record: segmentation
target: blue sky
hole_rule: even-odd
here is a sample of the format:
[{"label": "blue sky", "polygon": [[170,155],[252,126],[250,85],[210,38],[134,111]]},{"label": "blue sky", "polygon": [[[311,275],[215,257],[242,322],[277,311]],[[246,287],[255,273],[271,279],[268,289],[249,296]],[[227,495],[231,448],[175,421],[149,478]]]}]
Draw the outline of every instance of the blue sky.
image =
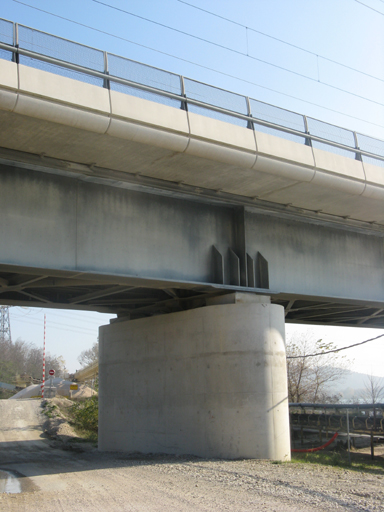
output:
[{"label": "blue sky", "polygon": [[[240,0],[236,2],[225,0],[160,0],[36,0],[2,0],[1,17],[38,29],[236,92],[378,138],[384,138],[384,0],[363,0],[371,9],[354,0]],[[131,14],[116,10],[103,4],[127,11]],[[50,11],[53,16],[41,11]],[[215,16],[199,9],[212,12]],[[344,66],[361,71],[353,71]]]},{"label": "blue sky", "polygon": [[[239,0],[235,2],[227,0],[54,0],[1,0],[0,17],[201,81],[384,140],[384,0]],[[79,365],[75,361],[81,351],[91,346],[97,336],[97,326],[109,320],[103,315],[53,310],[47,312],[47,336],[48,350],[57,355],[63,355],[71,372]],[[12,308],[11,315],[13,336],[37,343],[42,343],[43,311]],[[355,369],[384,375],[384,341],[378,341],[360,350],[354,348]],[[328,328],[328,334],[314,326],[314,336],[343,345],[375,336],[384,331],[355,329]]]}]

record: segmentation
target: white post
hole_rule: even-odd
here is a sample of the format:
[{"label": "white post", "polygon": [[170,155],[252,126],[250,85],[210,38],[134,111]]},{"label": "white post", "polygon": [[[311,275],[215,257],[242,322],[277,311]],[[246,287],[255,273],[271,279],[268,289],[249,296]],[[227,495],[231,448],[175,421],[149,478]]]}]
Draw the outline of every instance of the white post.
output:
[{"label": "white post", "polygon": [[45,378],[45,359],[46,339],[46,314],[44,314],[44,331],[43,350],[43,372],[41,389],[42,393],[42,399],[44,399]]}]

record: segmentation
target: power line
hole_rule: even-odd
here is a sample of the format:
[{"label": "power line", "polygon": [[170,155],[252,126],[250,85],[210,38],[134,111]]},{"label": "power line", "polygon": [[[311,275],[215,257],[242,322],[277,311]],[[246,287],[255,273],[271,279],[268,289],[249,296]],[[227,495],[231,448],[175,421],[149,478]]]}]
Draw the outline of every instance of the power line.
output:
[{"label": "power line", "polygon": [[[98,325],[93,329],[86,327],[82,327],[75,325],[71,325],[68,328],[68,323],[65,324],[60,322],[50,321],[49,324],[53,329],[59,329],[66,328],[63,330],[68,331],[76,332],[79,334],[94,335],[97,330]],[[41,322],[36,319],[29,319],[27,320],[18,318],[13,315],[13,320],[21,323],[22,324],[28,324],[32,325],[37,326],[41,325]],[[72,327],[73,329],[69,328]]]},{"label": "power line", "polygon": [[[360,70],[324,56],[318,54],[307,49],[261,31],[251,27],[245,25],[225,17],[213,12],[194,5],[190,3],[183,0],[176,0],[179,2],[197,10],[204,12],[210,15],[221,19],[250,31],[254,32],[271,39],[304,52],[316,57],[353,71],[379,81],[384,82],[384,79],[378,77],[366,72]],[[384,4],[384,0],[379,0],[382,1]]]},{"label": "power line", "polygon": [[[101,313],[92,311],[92,312],[88,311],[78,310],[68,310],[66,309],[62,310],[54,309],[50,309],[50,317],[52,316],[57,317],[62,319],[63,317],[71,319],[75,321],[79,321],[83,323],[87,323],[91,324],[95,326],[99,325],[99,321],[96,318],[93,320],[85,318],[82,318],[78,315],[83,315],[89,313],[97,315],[111,315],[108,313]],[[29,313],[34,314],[38,314],[42,312],[45,308],[40,308],[26,307],[30,311],[24,314],[29,316]],[[17,309],[24,309],[24,307],[18,306]],[[22,313],[22,311],[17,311],[18,313]],[[35,309],[37,311],[31,311]],[[70,311],[67,315],[66,313]]]},{"label": "power line", "polygon": [[[83,318],[81,318],[73,314],[67,314],[61,312],[61,311],[58,313],[50,313],[50,317],[52,315],[62,319],[70,319],[73,321],[81,322],[83,323],[87,323],[95,327],[95,328],[99,326],[101,321],[106,322],[108,321],[105,319],[100,319],[100,321],[96,319],[94,320],[87,319]],[[87,312],[81,311],[72,310],[73,313],[83,314]],[[104,314],[110,316],[110,314],[106,313],[101,313],[95,312],[93,313],[100,314]]]},{"label": "power line", "polygon": [[106,7],[153,24],[192,38],[214,46],[233,53],[267,65],[294,75],[323,85],[333,89],[369,102],[384,107],[384,104],[366,97],[336,86],[331,84],[309,76],[305,74],[297,72],[291,69],[278,65],[266,60],[258,58],[230,47],[221,44],[184,31],[150,19],[123,9],[98,0],[90,0],[93,2],[102,5]]},{"label": "power line", "polygon": [[[73,322],[79,322],[83,324],[89,324],[96,329],[100,326],[101,322],[106,322],[106,319],[100,319],[100,321],[97,319],[92,320],[85,318],[80,317],[79,315],[83,315],[87,312],[76,310],[72,310],[72,314],[66,314],[61,310],[51,310],[49,314],[51,319],[52,316],[58,319],[64,320],[68,319],[72,320],[73,327],[78,327]],[[30,320],[37,321],[37,319],[32,317],[41,313],[45,309],[43,308],[23,307],[19,306],[15,308],[17,309],[12,311],[12,318],[16,318],[15,319],[23,322],[26,317]],[[112,316],[108,313],[104,313],[92,312],[98,314]],[[83,327],[79,326],[79,328],[84,329],[89,329],[89,327]]]},{"label": "power line", "polygon": [[314,357],[338,352],[352,348],[361,345],[368,343],[368,342],[376,340],[380,338],[384,337],[384,334],[383,334],[376,337],[357,343],[344,347],[327,351],[317,353],[313,354],[304,355],[296,356],[287,356],[287,359],[298,359],[310,357]]},{"label": "power line", "polygon": [[17,306],[15,307],[25,311],[16,311],[16,313],[21,313],[21,317],[25,317],[26,316],[40,314],[43,310],[43,308],[36,308]]},{"label": "power line", "polygon": [[305,100],[301,98],[257,83],[216,69],[209,66],[205,66],[196,62],[163,51],[131,40],[91,26],[62,16],[26,3],[19,0],[11,0],[14,2],[44,13],[63,20],[94,31],[129,43],[140,47],[175,59],[210,71],[266,90],[319,108],[356,120],[378,127],[382,128],[381,124],[371,122],[356,116],[339,111],[308,100]]},{"label": "power line", "polygon": [[380,15],[384,16],[384,13],[377,10],[367,5],[359,0],[354,0],[358,3],[373,11],[375,11],[375,12],[380,14]]}]

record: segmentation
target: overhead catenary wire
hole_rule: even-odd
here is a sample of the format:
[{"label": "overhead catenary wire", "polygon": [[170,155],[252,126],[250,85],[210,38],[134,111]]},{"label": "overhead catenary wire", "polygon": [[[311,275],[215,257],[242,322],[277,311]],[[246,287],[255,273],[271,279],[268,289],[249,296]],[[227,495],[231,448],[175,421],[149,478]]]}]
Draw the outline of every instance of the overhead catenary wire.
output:
[{"label": "overhead catenary wire", "polygon": [[176,28],[150,19],[104,2],[100,0],[90,0],[93,2],[142,20],[195,39],[219,48],[264,64],[305,79],[311,81],[318,83],[322,85],[369,102],[384,107],[384,103],[380,102],[352,92],[323,81],[319,77],[315,78],[288,68],[254,56],[242,51],[234,49],[216,42]]},{"label": "overhead catenary wire", "polygon": [[344,347],[333,349],[326,351],[319,352],[314,354],[307,354],[296,356],[287,356],[287,359],[302,359],[304,358],[320,356],[332,353],[336,353],[345,350],[359,346],[378,339],[384,337],[384,334],[379,335],[379,336],[360,342]]},{"label": "overhead catenary wire", "polygon": [[[54,321],[50,323],[51,328],[56,328],[62,330],[64,326],[64,330],[69,331],[75,332],[79,333],[83,335],[94,335],[98,328],[97,324],[93,330],[87,327],[82,327],[74,325],[71,325],[72,329],[68,327],[68,323],[66,324]],[[20,319],[16,317],[13,317],[13,321],[19,321],[23,324],[27,324],[37,326],[41,323],[36,319],[30,320]]]},{"label": "overhead catenary wire", "polygon": [[[54,310],[49,314],[59,319],[63,319],[68,318],[74,321],[79,321],[82,323],[86,323],[90,324],[94,326],[98,326],[100,322],[96,318],[95,320],[80,318],[75,318],[75,314],[83,315],[85,311],[81,311],[71,310],[73,314],[67,314],[64,312],[68,310]],[[27,307],[16,306],[16,311],[14,310],[11,315],[21,315],[16,317],[18,319],[26,317],[24,316],[35,315],[40,314],[43,310],[43,308]],[[98,315],[102,315],[113,316],[112,314],[106,313],[92,312],[92,314]],[[27,312],[21,311],[25,309],[29,310]],[[32,320],[36,320],[33,317]],[[99,320],[104,320],[103,318]]]},{"label": "overhead catenary wire", "polygon": [[[287,41],[272,35],[259,30],[240,23],[218,14],[203,8],[194,5],[184,0],[175,0],[190,7],[195,9],[206,13],[212,16],[223,20],[243,28],[247,30],[247,31],[251,31],[286,45],[304,52],[313,56],[327,61],[355,72],[366,76],[379,81],[384,82],[384,79],[358,69],[335,60],[316,53],[312,51]],[[384,0],[379,0],[382,1],[384,4]]]},{"label": "overhead catenary wire", "polygon": [[262,89],[311,105],[349,118],[363,122],[370,125],[382,128],[382,125],[332,108],[307,100],[305,100],[300,97],[283,92],[237,76],[216,69],[210,66],[206,66],[182,57],[142,44],[126,38],[91,26],[71,19],[51,12],[31,5],[19,0],[11,0],[11,1],[52,16],[88,29],[129,43],[140,47],[175,59],[210,71]]},{"label": "overhead catenary wire", "polygon": [[384,13],[375,9],[370,6],[367,5],[359,0],[355,0],[355,2],[356,2],[373,11],[374,11],[379,14],[383,16],[384,16]]}]

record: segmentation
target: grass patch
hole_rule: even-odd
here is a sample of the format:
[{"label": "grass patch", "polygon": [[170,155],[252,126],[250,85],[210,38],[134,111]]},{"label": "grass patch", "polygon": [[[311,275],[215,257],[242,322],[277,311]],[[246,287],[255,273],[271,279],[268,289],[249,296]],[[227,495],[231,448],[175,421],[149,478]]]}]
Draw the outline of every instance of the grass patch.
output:
[{"label": "grass patch", "polygon": [[55,410],[57,410],[57,406],[53,404],[51,404],[46,401],[42,404],[44,409],[43,412],[43,414],[50,418],[52,418],[57,415],[55,415]]},{"label": "grass patch", "polygon": [[322,452],[306,453],[292,453],[292,457],[291,461],[294,463],[300,463],[317,464],[327,466],[339,467],[341,468],[384,475],[384,461],[382,457],[377,457],[373,460],[370,459],[370,455],[351,452],[351,462],[349,465],[348,455],[348,451],[320,451]]},{"label": "grass patch", "polygon": [[98,436],[98,399],[97,395],[80,402],[76,402],[70,407],[71,420],[70,422],[82,437],[93,442],[97,442]]}]

